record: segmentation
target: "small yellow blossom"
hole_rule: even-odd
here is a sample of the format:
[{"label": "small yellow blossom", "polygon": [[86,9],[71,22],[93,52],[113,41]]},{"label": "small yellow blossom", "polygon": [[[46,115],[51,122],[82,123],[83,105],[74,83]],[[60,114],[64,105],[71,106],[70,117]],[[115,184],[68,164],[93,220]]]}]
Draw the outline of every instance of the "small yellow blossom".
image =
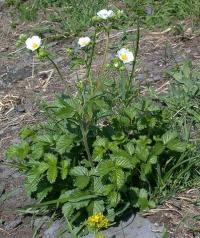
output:
[{"label": "small yellow blossom", "polygon": [[103,214],[99,213],[94,215],[93,215],[88,218],[87,223],[88,226],[93,229],[98,229],[98,230],[103,228],[107,228],[108,226],[108,220]]}]

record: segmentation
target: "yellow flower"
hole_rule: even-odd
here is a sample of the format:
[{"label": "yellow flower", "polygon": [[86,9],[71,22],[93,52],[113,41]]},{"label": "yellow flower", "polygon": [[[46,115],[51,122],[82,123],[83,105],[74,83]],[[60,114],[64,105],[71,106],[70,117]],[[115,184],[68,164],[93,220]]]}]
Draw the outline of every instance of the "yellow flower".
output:
[{"label": "yellow flower", "polygon": [[37,36],[33,36],[29,38],[28,38],[25,43],[26,44],[26,48],[32,51],[34,51],[38,49],[41,45],[42,41],[41,43],[41,38]]},{"label": "yellow flower", "polygon": [[86,222],[89,227],[94,229],[98,229],[98,230],[103,228],[107,228],[108,226],[108,220],[103,214],[99,213],[94,215],[93,215],[88,218],[87,222]]}]

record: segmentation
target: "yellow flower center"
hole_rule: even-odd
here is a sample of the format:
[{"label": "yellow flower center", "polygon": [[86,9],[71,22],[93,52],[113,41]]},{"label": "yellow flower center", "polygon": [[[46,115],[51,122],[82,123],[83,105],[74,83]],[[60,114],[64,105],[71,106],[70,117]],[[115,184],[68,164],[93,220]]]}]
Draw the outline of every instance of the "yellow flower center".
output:
[{"label": "yellow flower center", "polygon": [[121,54],[121,60],[126,61],[128,59],[127,54],[123,53],[125,54]]},{"label": "yellow flower center", "polygon": [[31,45],[33,49],[37,49],[38,48],[38,44],[36,43],[32,43],[32,45]]}]

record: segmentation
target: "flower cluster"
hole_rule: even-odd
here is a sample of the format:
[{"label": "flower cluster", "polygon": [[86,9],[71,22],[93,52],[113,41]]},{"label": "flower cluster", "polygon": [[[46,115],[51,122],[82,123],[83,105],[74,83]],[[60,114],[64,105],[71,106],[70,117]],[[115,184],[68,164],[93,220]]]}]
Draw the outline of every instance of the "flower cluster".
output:
[{"label": "flower cluster", "polygon": [[88,227],[94,229],[98,229],[98,230],[103,228],[107,228],[108,226],[108,220],[103,214],[99,213],[94,215],[93,215],[88,218],[87,223]]}]

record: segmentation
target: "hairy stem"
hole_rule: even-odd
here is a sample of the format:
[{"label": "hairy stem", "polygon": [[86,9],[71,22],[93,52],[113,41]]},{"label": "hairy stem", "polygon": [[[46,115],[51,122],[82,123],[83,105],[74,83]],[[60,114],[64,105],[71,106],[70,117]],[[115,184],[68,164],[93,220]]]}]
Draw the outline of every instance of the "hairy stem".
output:
[{"label": "hairy stem", "polygon": [[82,126],[81,129],[83,138],[83,142],[87,156],[92,168],[94,168],[91,154],[89,148],[87,136],[88,133],[87,130],[84,129],[84,126]]},{"label": "hairy stem", "polygon": [[92,42],[92,46],[90,54],[88,63],[87,64],[87,72],[86,77],[89,78],[90,76],[91,69],[93,57],[94,57],[95,46],[96,44],[97,31],[95,28],[95,31]]},{"label": "hairy stem", "polygon": [[57,71],[61,80],[64,81],[64,79],[58,67],[54,61],[48,56],[47,57],[48,59],[53,65]]},{"label": "hairy stem", "polygon": [[129,79],[128,86],[128,90],[129,90],[132,83],[133,78],[134,76],[136,63],[137,61],[137,57],[139,49],[140,37],[140,32],[139,21],[137,24],[137,34],[136,43],[134,55],[134,59],[131,72]]}]

